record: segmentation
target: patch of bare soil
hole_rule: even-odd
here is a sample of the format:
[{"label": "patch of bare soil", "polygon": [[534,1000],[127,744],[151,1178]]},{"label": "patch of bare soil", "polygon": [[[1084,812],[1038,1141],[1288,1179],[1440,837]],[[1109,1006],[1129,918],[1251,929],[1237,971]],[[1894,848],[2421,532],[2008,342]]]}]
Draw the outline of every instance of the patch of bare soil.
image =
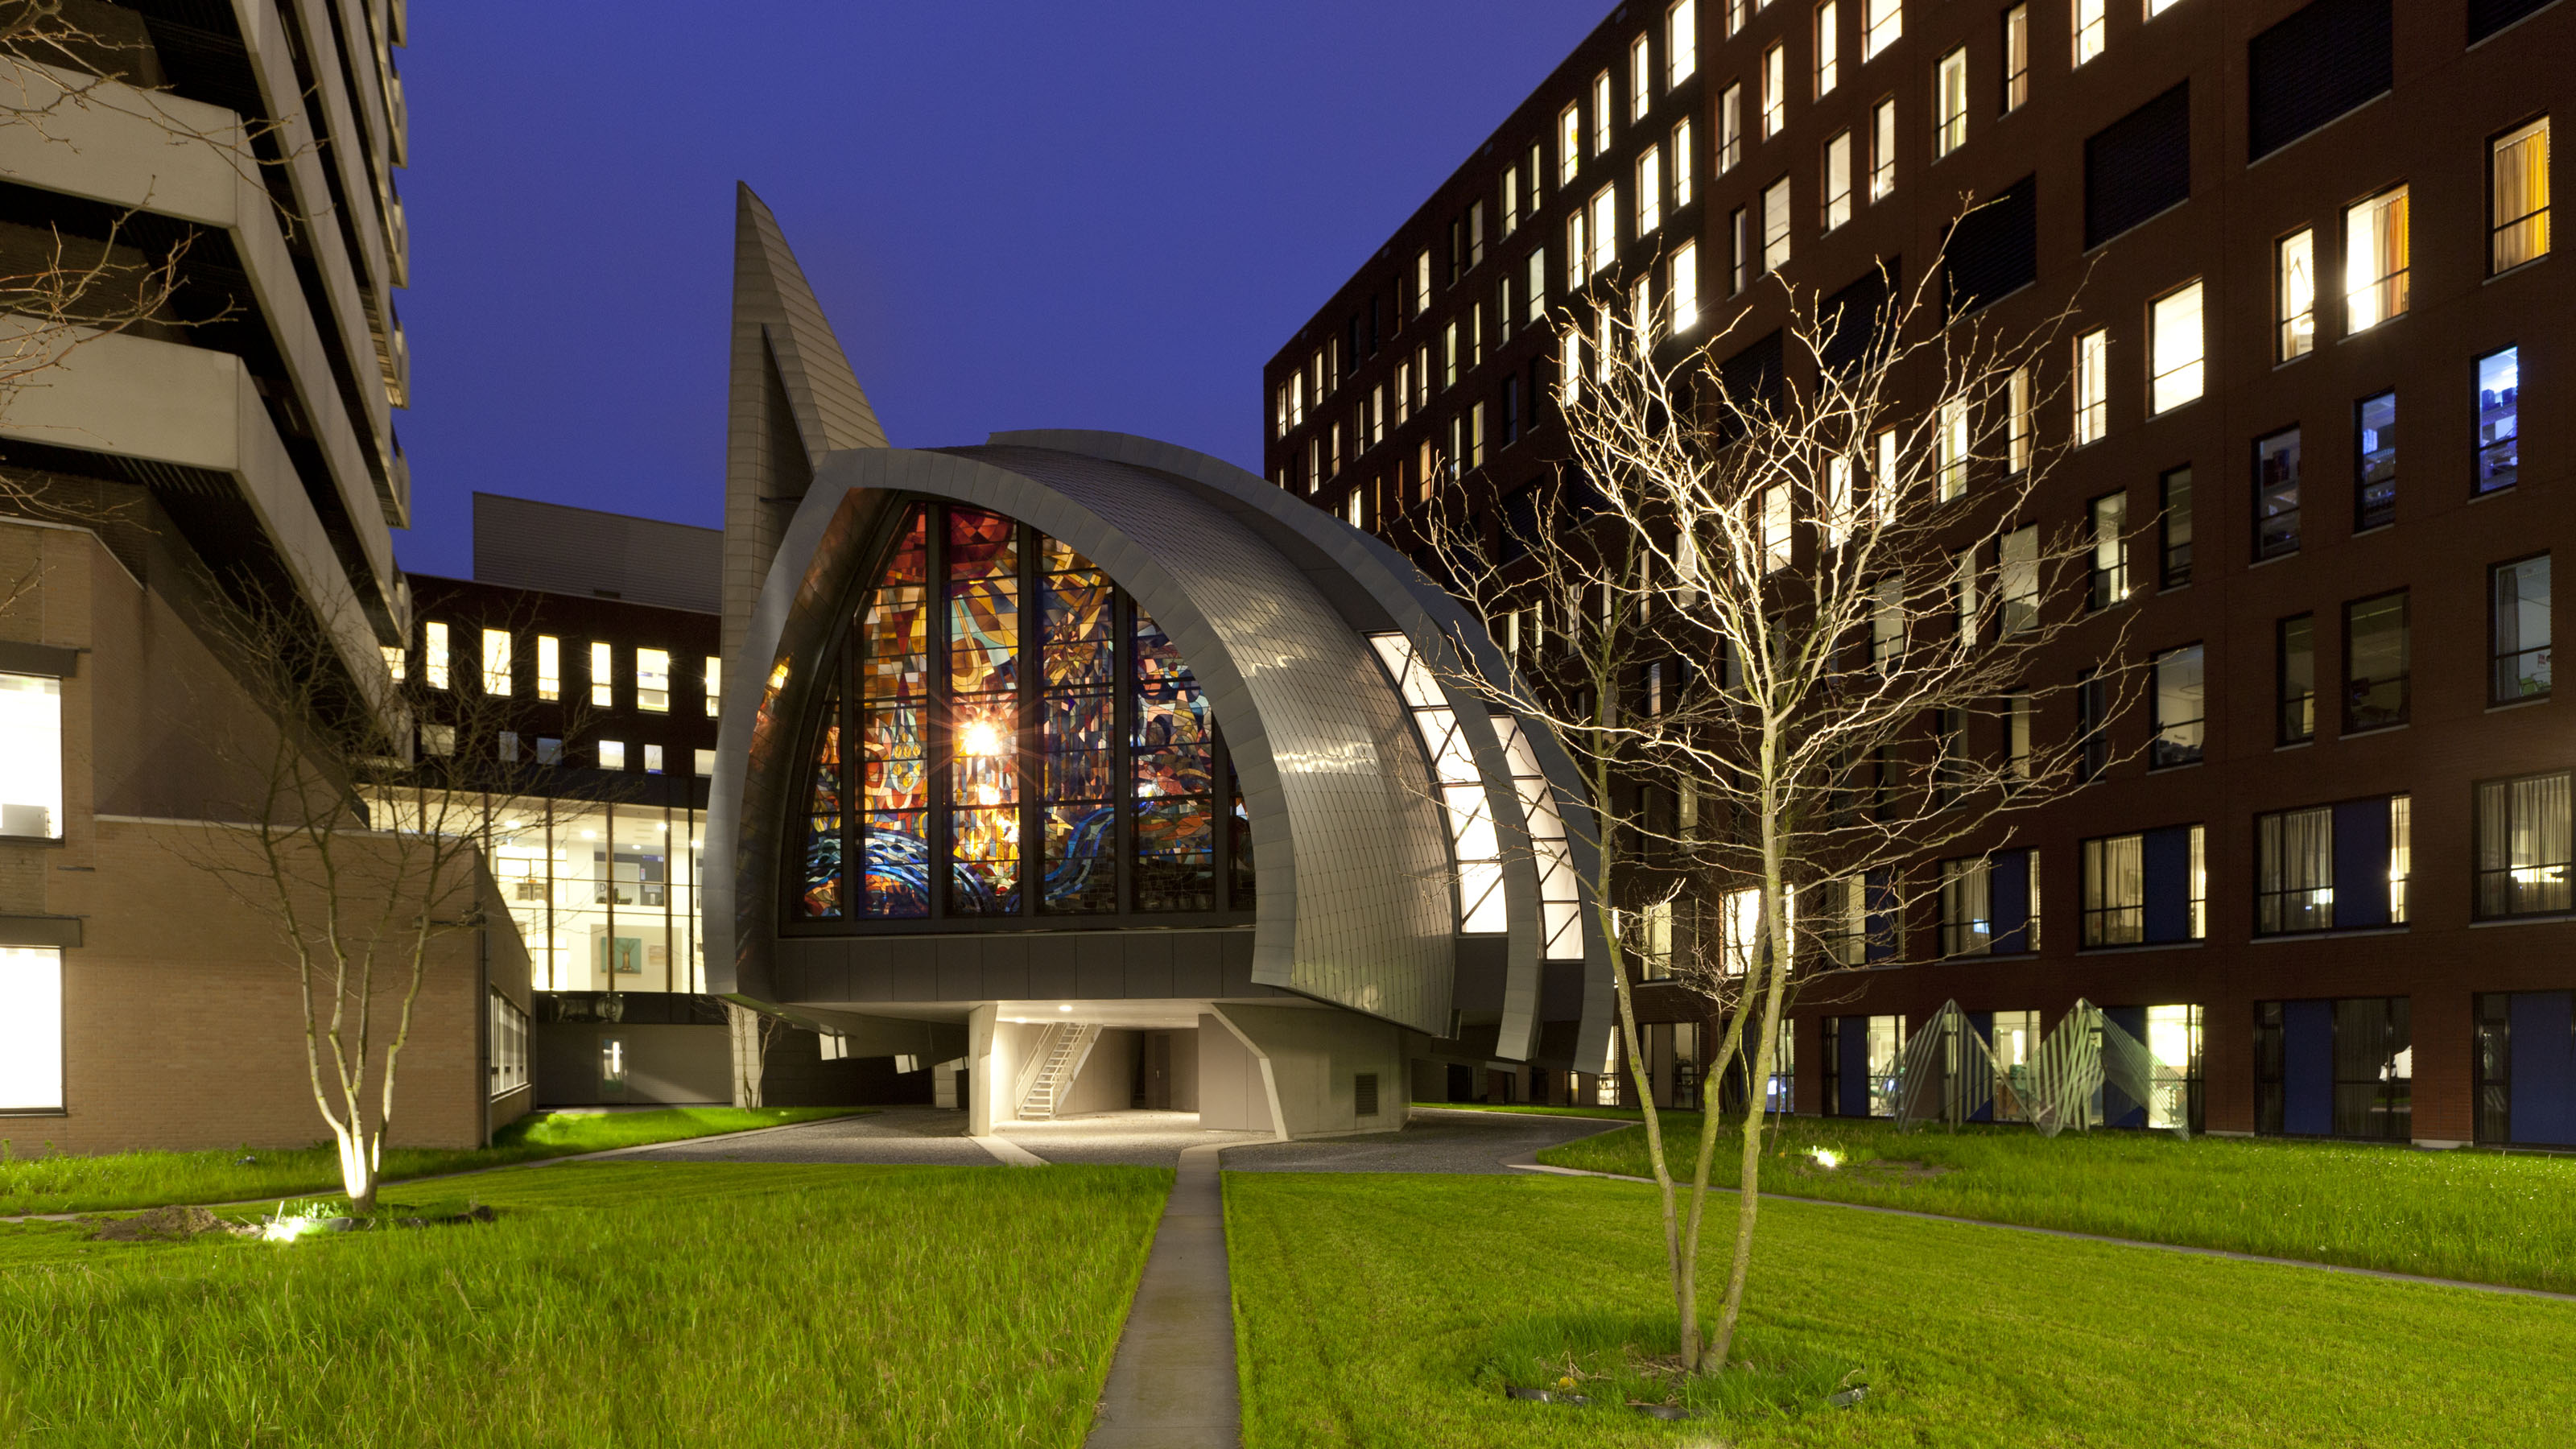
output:
[{"label": "patch of bare soil", "polygon": [[195,1206],[164,1206],[125,1218],[84,1220],[94,1225],[92,1240],[121,1242],[184,1241],[209,1233],[246,1237],[258,1233],[254,1227],[226,1222],[207,1208]]}]

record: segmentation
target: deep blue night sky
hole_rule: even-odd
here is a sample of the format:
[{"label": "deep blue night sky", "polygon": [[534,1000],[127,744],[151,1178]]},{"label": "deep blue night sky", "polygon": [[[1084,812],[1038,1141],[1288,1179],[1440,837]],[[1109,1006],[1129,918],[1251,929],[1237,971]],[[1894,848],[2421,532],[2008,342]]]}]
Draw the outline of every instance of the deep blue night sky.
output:
[{"label": "deep blue night sky", "polygon": [[896,446],[976,443],[997,427],[1089,426],[1155,435],[1259,468],[1260,365],[1605,14],[1600,0],[1302,0],[1295,4],[784,3],[560,5],[445,0],[413,6],[404,68],[411,161],[401,180],[411,232],[411,288],[399,301],[413,355],[414,404],[397,422],[413,469],[416,528],[397,539],[405,568],[460,576],[470,569],[470,493],[479,488],[714,526],[719,520],[733,181],[747,179],[776,212]]}]

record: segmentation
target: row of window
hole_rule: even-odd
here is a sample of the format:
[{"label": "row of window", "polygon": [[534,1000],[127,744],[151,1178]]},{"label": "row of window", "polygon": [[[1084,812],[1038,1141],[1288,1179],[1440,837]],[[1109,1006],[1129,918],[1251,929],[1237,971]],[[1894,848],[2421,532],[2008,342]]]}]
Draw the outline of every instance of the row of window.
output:
[{"label": "row of window", "polygon": [[[2085,1125],[2201,1131],[2203,1110],[2203,1013],[2196,1003],[2104,1009],[2105,1024],[2117,1027],[2144,1049],[2148,1065],[2145,1100],[2133,1100],[2118,1088],[2101,1087],[2088,1105]],[[1909,1056],[1909,1022],[1904,1016],[1828,1016],[1821,1020],[1823,1116],[1892,1117],[1898,1114],[1901,1079]],[[2006,1123],[2026,1121],[2038,1086],[2033,1075],[2045,1036],[2037,1010],[1995,1010],[1942,1015],[1946,1032],[1972,1031],[1984,1045],[1994,1078],[1985,1091],[1969,1094],[1990,1101],[1969,1120]],[[1944,1041],[1934,1070],[1956,1074],[1969,1059],[1955,1040]]]},{"label": "row of window", "polygon": [[[666,747],[659,743],[643,743],[630,747],[630,742],[603,738],[589,745],[591,768],[612,771],[638,770],[649,775],[666,774]],[[501,764],[533,763],[551,768],[576,763],[559,737],[542,736],[523,738],[519,731],[497,731],[493,755]],[[427,721],[418,726],[421,754],[443,758],[454,756],[458,743],[454,725]],[[692,772],[699,778],[712,778],[716,751],[709,748],[692,748]]]},{"label": "row of window", "polygon": [[[480,629],[479,667],[458,668],[449,624],[434,620],[424,622],[420,655],[421,682],[431,690],[449,690],[460,673],[473,680],[486,695],[509,696],[518,689],[520,668],[516,637],[510,630]],[[631,650],[633,707],[647,713],[667,713],[672,708],[674,655],[668,650],[637,647]],[[562,641],[554,635],[535,635],[533,657],[534,697],[548,702],[562,699],[565,680]],[[586,650],[589,701],[594,707],[613,708],[617,706],[617,650],[609,642],[591,641]],[[700,677],[704,715],[713,719],[720,713],[721,661],[717,655],[704,655]],[[387,646],[382,650],[388,672],[396,684],[407,680],[408,655],[401,647]]]}]

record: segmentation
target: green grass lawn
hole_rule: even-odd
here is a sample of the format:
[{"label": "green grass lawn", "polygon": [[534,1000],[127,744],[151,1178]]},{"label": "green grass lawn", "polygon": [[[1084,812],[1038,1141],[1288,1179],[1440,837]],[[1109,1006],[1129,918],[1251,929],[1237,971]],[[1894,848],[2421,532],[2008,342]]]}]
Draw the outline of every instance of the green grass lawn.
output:
[{"label": "green grass lawn", "polygon": [[163,1246],[92,1243],[66,1224],[0,1227],[0,1444],[14,1446],[434,1446],[445,1449],[665,1446],[1079,1446],[1173,1174],[1157,1169],[1056,1166],[1043,1170],[608,1162],[388,1188],[387,1205],[420,1211],[478,1201],[500,1210],[494,1224],[315,1236],[289,1245],[216,1237]]},{"label": "green grass lawn", "polygon": [[[219,1203],[337,1191],[341,1184],[336,1156],[329,1145],[294,1150],[236,1149],[187,1152],[141,1152],[87,1156],[26,1152],[23,1144],[0,1140],[0,1215],[98,1211],[175,1204]],[[850,1115],[850,1108],[678,1108],[626,1113],[534,1113],[496,1130],[492,1147],[473,1150],[388,1148],[383,1156],[387,1181]]]},{"label": "green grass lawn", "polygon": [[[2117,1236],[2576,1293],[2576,1159],[2205,1137],[2184,1142],[2161,1134],[2110,1131],[2045,1139],[2024,1128],[1924,1129],[1901,1135],[1891,1125],[1792,1117],[1767,1145],[1762,1178],[1767,1191]],[[1538,1160],[1553,1165],[1642,1176],[1650,1173],[1641,1126],[1542,1150]],[[1665,1114],[1675,1171],[1685,1182],[1695,1158],[1697,1114]],[[1738,1140],[1728,1133],[1712,1169],[1712,1183],[1737,1182]],[[1851,1159],[1837,1171],[1820,1171],[1805,1154],[1824,1145]]]},{"label": "green grass lawn", "polygon": [[[1611,1369],[1625,1344],[1669,1352],[1674,1330],[1649,1188],[1605,1181],[1376,1175],[1230,1174],[1226,1190],[1248,1449],[1677,1445],[2028,1446],[2558,1446],[2569,1442],[2568,1404],[2576,1401],[2576,1305],[1866,1214],[1786,1200],[1766,1204],[1740,1354],[1755,1370],[1706,1381],[1689,1399],[1717,1418],[1663,1425],[1621,1409],[1512,1402],[1500,1390],[1577,1366],[1596,1401],[1623,1396]],[[1871,1387],[1858,1408],[1824,1408],[1824,1396],[1846,1380]],[[1733,1198],[1713,1199],[1712,1233],[1732,1231]],[[1704,1275],[1712,1301],[1723,1284],[1719,1255]]]}]

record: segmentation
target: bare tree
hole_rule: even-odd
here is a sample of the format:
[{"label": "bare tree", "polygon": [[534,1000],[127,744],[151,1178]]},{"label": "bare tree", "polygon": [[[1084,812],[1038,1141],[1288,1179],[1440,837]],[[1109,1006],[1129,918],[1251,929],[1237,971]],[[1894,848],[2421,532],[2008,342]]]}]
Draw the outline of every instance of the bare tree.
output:
[{"label": "bare tree", "polygon": [[764,1104],[764,1087],[767,1055],[779,1036],[788,1029],[788,1023],[781,1017],[729,999],[724,1002],[734,1071],[733,1105],[740,1108],[761,1108]]},{"label": "bare tree", "polygon": [[537,707],[517,693],[508,660],[423,658],[419,671],[374,695],[339,658],[334,634],[296,600],[273,601],[245,582],[234,589],[253,601],[222,613],[216,625],[233,686],[247,691],[250,708],[225,710],[197,700],[189,718],[217,720],[202,744],[242,792],[180,848],[274,930],[296,984],[309,1086],[339,1154],[344,1189],[360,1215],[372,1212],[385,1136],[395,1116],[397,1074],[422,990],[448,936],[508,920],[497,908],[487,864],[494,842],[551,808],[558,752],[586,728],[578,700],[548,710],[545,738],[533,734]]},{"label": "bare tree", "polygon": [[[1839,974],[1911,954],[1901,924],[1932,893],[1974,891],[2010,817],[2067,795],[2104,764],[2101,724],[2133,691],[2122,623],[2093,616],[2074,595],[2098,558],[2125,557],[2126,535],[2034,523],[2041,488],[2068,444],[2048,380],[2065,313],[2009,335],[1973,317],[1945,321],[1927,282],[1906,293],[1884,276],[1827,302],[1785,283],[1785,321],[1757,339],[1745,321],[1693,348],[1666,339],[1657,317],[1604,311],[1560,317],[1566,351],[1558,398],[1570,457],[1490,527],[1460,508],[1436,528],[1439,562],[1517,654],[1515,678],[1458,680],[1554,730],[1582,770],[1603,834],[1594,894],[1615,975],[1619,1035],[1644,1116],[1687,1372],[1722,1370],[1739,1320],[1757,1218],[1765,1100],[1789,1007]],[[1688,1188],[1675,1183],[1637,1018],[1640,966],[1705,998],[1724,1027],[1704,1077],[1738,1075],[1742,1193],[1718,1321],[1703,1334],[1697,1288],[1701,1225],[1725,1103],[1704,1112]],[[2082,694],[2087,727],[2040,728]],[[2067,663],[2075,644],[2098,666],[2082,678]]]}]

